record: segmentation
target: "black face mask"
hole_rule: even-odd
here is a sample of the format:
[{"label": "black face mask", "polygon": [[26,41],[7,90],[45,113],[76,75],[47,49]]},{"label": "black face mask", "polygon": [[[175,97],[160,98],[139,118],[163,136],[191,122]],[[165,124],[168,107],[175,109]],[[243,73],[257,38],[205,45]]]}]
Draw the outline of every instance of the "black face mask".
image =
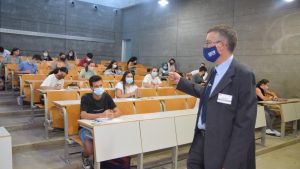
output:
[{"label": "black face mask", "polygon": [[60,58],[60,60],[64,62],[66,59],[67,58]]},{"label": "black face mask", "polygon": [[136,61],[135,63],[134,61],[134,65],[137,65]]}]

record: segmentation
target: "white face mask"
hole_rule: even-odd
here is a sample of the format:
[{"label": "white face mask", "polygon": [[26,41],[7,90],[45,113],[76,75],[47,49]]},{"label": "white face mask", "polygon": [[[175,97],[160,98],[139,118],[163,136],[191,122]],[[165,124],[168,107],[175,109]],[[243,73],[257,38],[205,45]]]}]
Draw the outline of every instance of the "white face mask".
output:
[{"label": "white face mask", "polygon": [[118,67],[115,63],[114,65],[113,63],[112,68],[116,69]]},{"label": "white face mask", "polygon": [[91,59],[89,58],[87,58],[87,61],[91,61]]},{"label": "white face mask", "polygon": [[43,53],[43,56],[46,57],[48,56],[48,53]]},{"label": "white face mask", "polygon": [[156,77],[158,74],[158,72],[153,72],[150,74],[154,77]]},{"label": "white face mask", "polygon": [[73,56],[73,53],[69,53],[69,56]]}]

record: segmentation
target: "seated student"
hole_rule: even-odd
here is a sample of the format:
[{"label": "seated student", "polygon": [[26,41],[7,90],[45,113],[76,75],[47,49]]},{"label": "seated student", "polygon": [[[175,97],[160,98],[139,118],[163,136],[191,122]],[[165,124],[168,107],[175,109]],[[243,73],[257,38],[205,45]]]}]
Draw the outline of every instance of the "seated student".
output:
[{"label": "seated student", "polygon": [[52,61],[53,60],[51,56],[50,56],[48,51],[47,50],[43,50],[42,53],[43,57],[43,61]]},{"label": "seated student", "polygon": [[205,82],[203,76],[204,78],[206,71],[207,73],[207,69],[204,67],[200,67],[199,70],[200,71],[196,74],[192,76],[192,81],[197,84],[204,84]]},{"label": "seated student", "polygon": [[160,76],[168,76],[169,72],[168,69],[168,63],[164,62],[166,63],[163,63],[160,69],[159,68]]},{"label": "seated student", "polygon": [[79,74],[79,80],[86,80],[91,79],[89,78],[95,75],[97,75],[97,73],[95,71],[95,66],[96,68],[95,62],[94,64],[91,60],[91,62],[88,62],[86,67],[82,69],[81,70]]},{"label": "seated student", "polygon": [[[195,70],[194,70],[189,73],[190,74],[193,76],[194,75],[198,73],[199,73],[199,69]],[[206,81],[207,80],[208,72],[206,71],[204,76],[203,77],[204,81]],[[206,64],[202,62],[200,65],[200,67],[205,67],[207,69],[205,65]]]},{"label": "seated student", "polygon": [[123,76],[120,82],[117,83],[115,89],[116,87],[116,98],[126,98],[135,97],[139,97],[138,92],[138,88],[134,81],[134,76],[132,72],[126,71],[123,75]]},{"label": "seated student", "polygon": [[[262,101],[273,100],[279,98],[273,93],[268,91],[269,89],[269,80],[265,79],[263,79],[257,83],[256,87],[256,91],[257,99],[258,101]],[[280,132],[279,132],[273,128],[273,124],[276,119],[276,113],[265,106],[264,108],[265,110],[265,114],[266,118],[267,126],[266,134],[270,135],[281,136]],[[267,95],[268,94],[272,97],[267,97]]]},{"label": "seated student", "polygon": [[6,56],[5,59],[4,63],[16,64],[20,64],[21,62],[22,61],[20,55],[19,57],[20,53],[20,49],[18,48],[13,48],[10,55]]},{"label": "seated student", "polygon": [[0,46],[0,56],[3,56],[5,58],[10,55],[11,52],[6,49],[3,48],[5,47]]},{"label": "seated student", "polygon": [[158,68],[152,68],[152,70],[151,74],[147,74],[144,78],[142,83],[142,87],[149,88],[154,88],[161,87],[162,85],[162,83],[159,77],[158,76]]},{"label": "seated student", "polygon": [[35,74],[37,70],[37,63],[39,63],[42,59],[40,55],[34,55],[30,60],[28,57],[27,61],[24,61],[19,64],[19,69],[18,67],[19,72],[17,73],[26,73]]},{"label": "seated student", "polygon": [[76,54],[73,50],[70,50],[66,56],[67,60],[71,61],[75,61],[77,59]]},{"label": "seated student", "polygon": [[130,58],[127,63],[127,70],[132,72],[135,71],[137,63],[137,59],[138,61],[137,57],[134,56]]},{"label": "seated student", "polygon": [[78,66],[80,66],[84,67],[88,64],[87,63],[91,61],[93,57],[93,54],[91,53],[87,53],[86,56],[81,59],[80,60]]},{"label": "seated student", "polygon": [[51,65],[52,70],[55,70],[56,68],[65,67],[69,70],[70,68],[71,70],[71,65],[67,62],[66,55],[64,53],[60,53],[57,61],[53,62]]},{"label": "seated student", "polygon": [[58,90],[63,89],[64,85],[64,78],[68,73],[68,69],[65,67],[60,67],[62,68],[57,68],[51,72],[49,74],[45,80],[42,83],[40,87],[40,89],[45,90]]},{"label": "seated student", "polygon": [[176,68],[176,62],[174,58],[171,58],[168,62],[168,72],[176,72],[177,71]]},{"label": "seated student", "polygon": [[[93,76],[88,80],[92,90],[92,93],[88,93],[84,95],[81,99],[80,112],[81,110],[81,118],[84,119],[94,120],[98,118],[113,118],[118,117],[121,113],[114,102],[110,95],[105,92],[103,88],[103,82],[101,77],[96,75],[97,76]],[[79,135],[82,141],[83,145],[82,160],[83,164],[83,168],[87,169],[88,168],[93,168],[92,163],[89,158],[91,156],[94,154],[94,148],[93,141],[91,138],[91,131],[85,128],[81,128],[79,131]],[[105,168],[109,169],[113,168],[118,169],[130,169],[130,158],[128,157],[121,158],[102,162],[101,163],[101,168]]]},{"label": "seated student", "polygon": [[114,60],[113,59],[107,67],[104,73],[104,75],[121,75],[123,74],[122,70],[118,67],[117,62]]}]

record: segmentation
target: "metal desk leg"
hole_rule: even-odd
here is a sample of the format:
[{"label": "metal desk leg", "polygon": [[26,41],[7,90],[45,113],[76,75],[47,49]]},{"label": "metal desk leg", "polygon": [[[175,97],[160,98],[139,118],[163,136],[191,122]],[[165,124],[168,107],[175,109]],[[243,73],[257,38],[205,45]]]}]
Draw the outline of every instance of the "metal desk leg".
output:
[{"label": "metal desk leg", "polygon": [[284,137],[285,135],[285,122],[281,122],[281,137]]},{"label": "metal desk leg", "polygon": [[62,108],[64,120],[64,135],[65,139],[64,152],[64,159],[67,164],[70,164],[69,157],[69,144],[68,140],[69,142],[68,131],[68,114],[65,107]]},{"label": "metal desk leg", "polygon": [[172,149],[172,167],[173,169],[177,169],[178,165],[177,167],[178,157],[178,146],[174,147]]},{"label": "metal desk leg", "polygon": [[143,153],[139,154],[138,153],[137,160],[137,169],[143,169]]},{"label": "metal desk leg", "polygon": [[297,132],[297,120],[293,121],[293,135],[296,136]]},{"label": "metal desk leg", "polygon": [[266,127],[263,127],[261,130],[261,143],[264,147],[265,146],[266,134]]},{"label": "metal desk leg", "polygon": [[48,118],[48,105],[47,101],[48,103],[47,99],[46,94],[43,94],[44,99],[45,111],[45,120],[44,124],[45,128],[45,138],[48,139],[49,139],[49,134],[48,127],[50,126],[49,122],[50,124],[50,120]]}]

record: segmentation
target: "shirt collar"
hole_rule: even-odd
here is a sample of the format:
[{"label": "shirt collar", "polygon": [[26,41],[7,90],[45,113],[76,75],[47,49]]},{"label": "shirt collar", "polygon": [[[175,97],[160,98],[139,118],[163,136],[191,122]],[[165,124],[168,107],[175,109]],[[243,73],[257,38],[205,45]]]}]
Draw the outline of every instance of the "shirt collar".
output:
[{"label": "shirt collar", "polygon": [[221,73],[222,74],[226,72],[232,62],[233,58],[233,56],[232,54],[229,58],[219,65],[218,64],[215,68],[218,75],[219,74]]}]

